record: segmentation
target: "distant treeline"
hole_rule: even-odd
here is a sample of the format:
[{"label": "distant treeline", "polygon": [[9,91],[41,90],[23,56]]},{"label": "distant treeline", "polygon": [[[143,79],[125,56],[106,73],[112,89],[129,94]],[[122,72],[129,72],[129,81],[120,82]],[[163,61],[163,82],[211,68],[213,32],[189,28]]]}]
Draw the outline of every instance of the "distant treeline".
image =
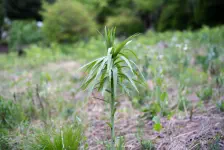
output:
[{"label": "distant treeline", "polygon": [[[95,14],[95,18],[98,24],[104,26],[109,20],[111,25],[112,23],[116,25],[117,19],[123,19],[119,16],[126,16],[124,18],[128,16],[133,20],[133,16],[142,22],[144,30],[145,30],[151,27],[159,31],[178,29],[178,30],[189,29],[194,29],[199,28],[203,25],[213,26],[218,25],[224,23],[224,17],[223,13],[224,7],[224,0],[72,0],[74,1],[78,1],[83,4],[87,8],[82,11],[90,11],[90,13]],[[40,13],[42,0],[0,0],[0,4],[1,10],[0,15],[0,24],[2,24],[3,14],[11,19],[27,19],[32,18],[38,20],[42,20]],[[56,0],[46,0],[49,2],[53,2]]]}]

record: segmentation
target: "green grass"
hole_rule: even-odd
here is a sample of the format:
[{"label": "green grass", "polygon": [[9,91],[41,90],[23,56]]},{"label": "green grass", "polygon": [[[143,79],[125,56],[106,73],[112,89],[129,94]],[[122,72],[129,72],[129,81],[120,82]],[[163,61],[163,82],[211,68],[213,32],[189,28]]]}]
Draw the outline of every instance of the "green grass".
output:
[{"label": "green grass", "polygon": [[45,149],[46,150],[77,150],[82,149],[80,148],[86,149],[88,145],[85,144],[85,138],[81,124],[77,123],[73,123],[70,125],[63,125],[61,128],[57,129],[49,129],[49,131],[40,131],[40,132],[35,134],[34,137],[34,139],[28,147],[28,149],[41,150]]}]

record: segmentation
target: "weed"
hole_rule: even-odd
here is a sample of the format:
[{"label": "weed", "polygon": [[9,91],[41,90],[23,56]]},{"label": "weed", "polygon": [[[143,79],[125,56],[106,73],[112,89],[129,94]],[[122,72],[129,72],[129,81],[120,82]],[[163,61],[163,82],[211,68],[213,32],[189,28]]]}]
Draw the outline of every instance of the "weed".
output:
[{"label": "weed", "polygon": [[[114,42],[115,38],[115,28],[110,30],[105,27],[105,38],[106,44],[107,56],[102,57],[95,60],[81,67],[86,69],[89,73],[89,74],[82,85],[83,90],[89,87],[90,94],[93,90],[95,88],[102,92],[103,96],[105,91],[108,91],[111,97],[110,101],[106,101],[110,104],[110,112],[111,110],[110,117],[110,123],[107,123],[111,129],[111,150],[115,150],[115,139],[114,122],[114,118],[118,101],[116,101],[117,97],[117,91],[119,87],[129,94],[129,88],[126,86],[128,85],[132,86],[138,93],[138,90],[135,84],[141,84],[144,78],[134,61],[131,60],[129,54],[136,56],[132,50],[125,48],[125,46],[129,44],[136,35],[131,36],[116,46]],[[136,71],[133,67],[134,66],[138,71]]]},{"label": "weed", "polygon": [[162,123],[161,125],[160,118],[158,116],[154,116],[152,120],[154,123],[153,128],[154,130],[159,132],[162,128]]},{"label": "weed", "polygon": [[8,131],[5,129],[0,129],[0,150],[10,150],[11,148],[10,143],[9,145],[9,140],[7,134],[8,136]]},{"label": "weed", "polygon": [[141,142],[141,146],[143,150],[155,150],[155,148],[153,144],[150,140],[142,140]]},{"label": "weed", "polygon": [[217,102],[216,106],[217,106],[218,109],[222,112],[224,112],[224,100]]},{"label": "weed", "polygon": [[207,101],[212,98],[213,92],[212,86],[211,88],[210,86],[205,88],[204,88],[200,91],[196,93],[198,97],[199,98],[201,99],[199,100],[206,101]]},{"label": "weed", "polygon": [[83,134],[83,127],[77,122],[76,122],[72,125],[65,125],[59,129],[55,128],[54,128],[49,131],[42,131],[38,133],[36,133],[34,141],[32,141],[29,147],[31,148],[29,149],[40,150],[44,149],[47,150],[77,150],[81,148],[86,149],[87,147],[85,140],[86,140],[84,135]]},{"label": "weed", "polygon": [[156,149],[151,140],[147,140],[143,139],[143,136],[144,132],[140,129],[138,129],[138,134],[137,132],[136,137],[141,145],[141,149],[144,150],[155,150]]},{"label": "weed", "polygon": [[188,115],[188,109],[190,104],[186,97],[186,95],[188,92],[186,87],[182,85],[179,85],[178,94],[178,109],[185,112],[186,118]]},{"label": "weed", "polygon": [[16,104],[11,100],[4,99],[1,95],[0,97],[0,117],[1,115],[0,122],[0,128],[6,128],[13,129],[15,127],[20,123],[26,119],[25,115],[22,109],[21,105],[17,104]]}]

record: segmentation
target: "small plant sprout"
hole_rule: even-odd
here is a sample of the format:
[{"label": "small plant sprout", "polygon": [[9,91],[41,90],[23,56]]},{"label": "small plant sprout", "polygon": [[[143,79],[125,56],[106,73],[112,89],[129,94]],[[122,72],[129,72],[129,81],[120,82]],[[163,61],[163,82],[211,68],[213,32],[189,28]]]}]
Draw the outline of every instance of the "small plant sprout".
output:
[{"label": "small plant sprout", "polygon": [[116,28],[108,29],[105,26],[105,40],[107,55],[100,58],[96,59],[80,68],[81,69],[85,68],[85,71],[88,72],[88,76],[85,78],[81,88],[85,90],[88,89],[90,94],[95,89],[101,92],[103,96],[105,92],[108,92],[111,98],[107,101],[110,105],[110,123],[107,123],[111,130],[111,150],[115,150],[115,139],[114,122],[114,118],[118,101],[117,93],[119,89],[124,91],[125,93],[129,94],[131,87],[138,92],[137,84],[141,84],[145,83],[144,78],[139,69],[134,61],[130,59],[131,54],[136,57],[136,54],[131,50],[125,47],[132,41],[132,39],[138,35],[137,33],[131,36],[119,44],[115,45],[115,36]]}]

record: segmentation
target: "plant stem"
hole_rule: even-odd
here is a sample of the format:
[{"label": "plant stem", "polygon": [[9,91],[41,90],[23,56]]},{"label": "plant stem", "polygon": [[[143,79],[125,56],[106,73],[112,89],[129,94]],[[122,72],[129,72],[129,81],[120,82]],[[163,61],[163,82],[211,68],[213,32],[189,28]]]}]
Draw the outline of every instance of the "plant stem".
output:
[{"label": "plant stem", "polygon": [[110,117],[111,121],[111,150],[115,150],[115,135],[114,126],[114,122],[115,108],[114,109],[115,105],[114,106],[115,102],[115,96],[114,96],[115,94],[113,80],[113,72],[111,71],[112,76],[111,77],[111,101],[110,105],[111,109],[111,119]]}]

